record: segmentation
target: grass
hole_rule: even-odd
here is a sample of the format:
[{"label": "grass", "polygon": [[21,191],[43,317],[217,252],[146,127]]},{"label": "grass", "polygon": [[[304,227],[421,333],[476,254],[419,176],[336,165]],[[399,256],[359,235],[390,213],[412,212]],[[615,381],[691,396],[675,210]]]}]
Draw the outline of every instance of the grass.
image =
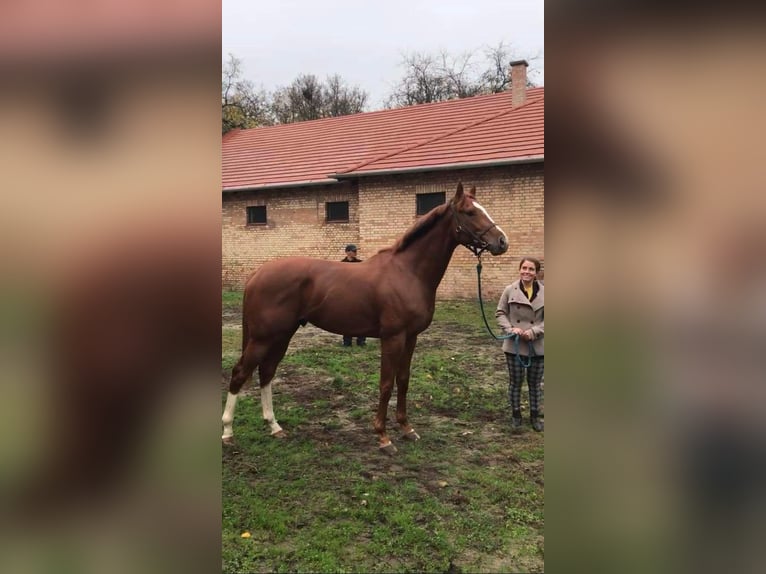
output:
[{"label": "grass", "polygon": [[239,291],[222,291],[222,307],[229,310],[238,311],[241,309],[242,298],[243,294]]},{"label": "grass", "polygon": [[[234,425],[235,445],[223,449],[223,572],[422,572],[543,571],[544,550],[544,451],[542,435],[528,431],[515,437],[508,432],[507,375],[500,347],[482,333],[483,325],[475,302],[439,302],[432,327],[421,336],[413,363],[408,405],[411,420],[423,438],[414,444],[398,439],[392,415],[395,397],[389,409],[389,428],[399,451],[393,458],[379,453],[371,422],[377,403],[379,343],[372,338],[366,348],[343,349],[335,339],[310,340],[289,350],[278,371],[274,389],[274,411],[289,437],[283,440],[271,438],[261,418],[260,400],[254,386],[240,398]],[[225,379],[238,354],[241,334],[237,327],[241,293],[223,293],[224,317],[222,367]]]}]

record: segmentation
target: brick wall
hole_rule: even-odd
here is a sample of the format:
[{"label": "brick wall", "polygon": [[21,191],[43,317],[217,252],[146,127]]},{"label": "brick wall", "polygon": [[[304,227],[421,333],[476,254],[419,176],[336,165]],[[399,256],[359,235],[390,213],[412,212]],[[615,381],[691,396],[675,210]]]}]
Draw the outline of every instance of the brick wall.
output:
[{"label": "brick wall", "polygon": [[[363,259],[392,244],[416,219],[416,194],[444,191],[448,200],[452,197],[459,181],[468,189],[475,184],[478,199],[508,236],[510,245],[508,253],[498,257],[482,256],[482,274],[483,294],[487,301],[497,300],[505,285],[518,277],[518,257],[529,254],[544,259],[544,188],[543,163],[478,169],[470,169],[366,178],[360,178],[358,184],[347,182],[325,186],[224,194],[222,214],[223,269],[222,274],[223,285],[228,288],[241,288],[247,275],[268,259],[293,255],[302,255],[333,260],[342,258],[345,244],[356,243]],[[441,299],[476,297],[476,258],[466,248],[459,246],[436,295]],[[325,223],[325,201],[349,201],[349,223]],[[267,205],[267,226],[247,226],[245,207],[249,205]]]},{"label": "brick wall", "polygon": [[[453,196],[459,182],[467,189],[475,185],[477,201],[483,205],[509,238],[509,251],[495,258],[488,254],[482,256],[482,277],[483,295],[488,299],[497,299],[506,285],[518,276],[518,257],[523,254],[544,258],[544,195],[543,164],[534,165],[458,170],[360,179],[359,190],[360,212],[360,243],[369,252],[373,252],[392,243],[410,225],[417,219],[415,197],[416,193],[430,193],[444,191],[448,200]],[[477,293],[476,257],[467,249],[459,245],[436,294],[440,299],[463,298],[475,298]]]},{"label": "brick wall", "polygon": [[[344,255],[344,248],[347,243],[357,243],[359,225],[357,184],[349,182],[339,184],[283,189],[276,189],[253,192],[224,193],[222,207],[222,283],[225,288],[241,289],[248,275],[266,261],[281,257],[301,255],[323,259],[341,259]],[[349,223],[325,223],[325,205],[326,201],[349,201]],[[265,204],[267,211],[267,225],[247,225],[246,207]]]}]

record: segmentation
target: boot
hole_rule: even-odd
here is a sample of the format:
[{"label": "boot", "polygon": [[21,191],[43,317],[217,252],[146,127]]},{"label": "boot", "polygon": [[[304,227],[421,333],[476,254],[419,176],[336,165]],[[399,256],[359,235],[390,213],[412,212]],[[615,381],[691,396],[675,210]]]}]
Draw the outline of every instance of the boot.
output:
[{"label": "boot", "polygon": [[533,429],[537,432],[542,432],[544,429],[544,422],[539,417],[539,413],[536,411],[531,411],[530,423]]},{"label": "boot", "polygon": [[520,411],[513,411],[512,414],[511,425],[512,431],[520,431],[522,424],[522,419]]}]

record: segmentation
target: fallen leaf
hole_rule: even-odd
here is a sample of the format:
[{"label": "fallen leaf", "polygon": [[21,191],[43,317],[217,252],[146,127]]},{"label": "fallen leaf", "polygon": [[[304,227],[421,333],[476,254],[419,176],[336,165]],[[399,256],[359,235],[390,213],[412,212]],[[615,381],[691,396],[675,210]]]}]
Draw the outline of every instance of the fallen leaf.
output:
[{"label": "fallen leaf", "polygon": [[437,485],[442,488],[446,487],[449,484],[445,481],[441,480],[439,481],[437,481]]},{"label": "fallen leaf", "polygon": [[246,531],[241,534],[241,538],[249,538],[251,537],[251,533],[247,531]]}]

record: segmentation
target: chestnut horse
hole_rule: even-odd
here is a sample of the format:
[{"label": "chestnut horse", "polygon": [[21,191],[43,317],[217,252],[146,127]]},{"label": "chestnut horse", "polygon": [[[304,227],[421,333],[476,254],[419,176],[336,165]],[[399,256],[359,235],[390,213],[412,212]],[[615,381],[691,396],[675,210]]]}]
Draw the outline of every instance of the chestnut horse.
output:
[{"label": "chestnut horse", "polygon": [[243,300],[243,353],[233,369],[223,418],[223,442],[231,442],[233,435],[232,425],[238,393],[255,369],[259,369],[263,417],[269,423],[272,435],[285,436],[273,413],[271,382],[294,334],[300,326],[309,323],[332,333],[381,339],[379,404],[374,424],[383,452],[392,453],[396,451],[386,432],[387,409],[395,381],[397,386],[396,418],[405,439],[416,440],[420,438],[408,421],[406,403],[411,361],[418,335],[430,325],[434,312],[436,291],[456,247],[461,244],[478,254],[485,250],[496,256],[506,252],[508,245],[506,236],[475,198],[475,187],[465,194],[461,183],[451,201],[433,209],[416,222],[394,245],[355,265],[301,257],[283,258],[266,263],[247,280]]}]

